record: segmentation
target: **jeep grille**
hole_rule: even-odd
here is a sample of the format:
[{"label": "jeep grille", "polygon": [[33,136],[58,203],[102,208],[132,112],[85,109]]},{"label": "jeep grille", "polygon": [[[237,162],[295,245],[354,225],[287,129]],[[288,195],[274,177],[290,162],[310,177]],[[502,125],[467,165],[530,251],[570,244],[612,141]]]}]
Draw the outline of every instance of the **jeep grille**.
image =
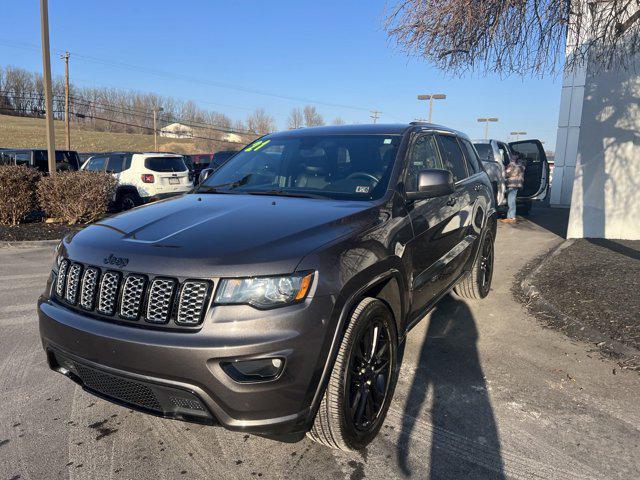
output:
[{"label": "jeep grille", "polygon": [[54,290],[56,299],[71,307],[79,307],[100,317],[111,317],[117,320],[124,320],[141,324],[156,324],[168,326],[192,327],[199,325],[202,321],[210,300],[213,288],[213,282],[206,280],[187,280],[181,283],[177,279],[160,277],[150,279],[145,275],[134,273],[124,273],[112,270],[102,270],[96,266],[84,265],[64,259],[60,264]]}]

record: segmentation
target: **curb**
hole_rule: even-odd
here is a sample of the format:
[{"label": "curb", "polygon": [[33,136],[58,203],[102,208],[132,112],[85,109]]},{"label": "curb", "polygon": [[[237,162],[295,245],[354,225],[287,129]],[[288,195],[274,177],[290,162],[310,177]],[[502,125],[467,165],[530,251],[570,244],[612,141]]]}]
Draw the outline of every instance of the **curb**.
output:
[{"label": "curb", "polygon": [[46,240],[24,241],[0,241],[0,248],[17,248],[21,249],[42,248],[54,248],[60,243],[61,239],[55,240]]},{"label": "curb", "polygon": [[576,318],[567,315],[562,312],[550,302],[544,298],[539,290],[535,285],[535,278],[537,274],[545,265],[548,260],[556,256],[575,242],[573,238],[565,241],[551,251],[544,257],[537,267],[532,270],[520,281],[519,286],[520,291],[525,299],[525,306],[528,307],[533,304],[542,312],[554,317],[559,320],[561,324],[571,327],[580,333],[576,335],[580,340],[589,343],[594,343],[597,348],[619,355],[635,359],[635,363],[640,363],[640,350],[617,341],[610,338],[594,328],[584,324]]}]

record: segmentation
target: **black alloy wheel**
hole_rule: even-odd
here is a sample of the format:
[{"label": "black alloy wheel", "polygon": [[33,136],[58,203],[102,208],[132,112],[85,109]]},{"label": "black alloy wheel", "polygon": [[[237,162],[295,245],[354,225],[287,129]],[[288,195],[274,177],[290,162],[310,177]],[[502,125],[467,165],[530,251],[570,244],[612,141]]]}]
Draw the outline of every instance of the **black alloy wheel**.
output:
[{"label": "black alloy wheel", "polygon": [[399,373],[400,353],[394,317],[387,304],[376,298],[367,297],[360,300],[350,316],[326,389],[311,429],[307,434],[313,440],[323,445],[347,451],[359,450],[367,446],[377,435],[383,423],[391,401]]},{"label": "black alloy wheel", "polygon": [[492,280],[494,265],[494,246],[493,237],[489,232],[485,236],[480,254],[479,263],[479,270],[478,272],[479,276],[478,281],[481,292],[486,296],[490,288]]},{"label": "black alloy wheel", "polygon": [[390,384],[391,352],[389,341],[390,336],[386,326],[380,319],[373,319],[360,334],[353,345],[345,385],[345,419],[350,422],[353,428],[360,432],[366,432],[372,427],[379,416],[386,399]]}]

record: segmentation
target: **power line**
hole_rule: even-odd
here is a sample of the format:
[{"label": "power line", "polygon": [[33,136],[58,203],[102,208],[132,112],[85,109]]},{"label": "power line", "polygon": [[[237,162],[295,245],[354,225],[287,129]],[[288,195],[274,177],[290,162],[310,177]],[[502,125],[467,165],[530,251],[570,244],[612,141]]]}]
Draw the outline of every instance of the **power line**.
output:
[{"label": "power line", "polygon": [[[76,58],[95,63],[113,67],[127,69],[150,74],[156,76],[175,79],[191,83],[195,83],[220,88],[258,95],[298,102],[315,104],[333,107],[364,111],[368,111],[368,108],[356,106],[320,101],[303,97],[297,97],[279,94],[261,90],[248,88],[220,82],[216,82],[186,75],[172,73],[146,67],[142,67],[126,63],[103,59],[87,55],[80,54],[76,52],[71,52]],[[0,39],[0,45],[16,48],[31,49],[38,49],[36,45],[19,42],[15,42],[4,39]]]},{"label": "power line", "polygon": [[370,110],[371,115],[370,116],[370,117],[373,121],[374,125],[376,123],[379,117],[382,112],[378,110]]}]

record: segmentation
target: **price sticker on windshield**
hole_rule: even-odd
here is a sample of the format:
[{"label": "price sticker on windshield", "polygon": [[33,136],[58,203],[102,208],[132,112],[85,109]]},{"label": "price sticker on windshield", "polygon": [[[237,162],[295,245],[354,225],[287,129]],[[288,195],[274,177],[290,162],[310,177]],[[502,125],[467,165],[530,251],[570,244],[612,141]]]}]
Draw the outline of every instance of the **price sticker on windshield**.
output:
[{"label": "price sticker on windshield", "polygon": [[252,144],[244,150],[246,151],[244,152],[256,151],[260,150],[262,148],[270,142],[270,138],[269,140],[259,141]]},{"label": "price sticker on windshield", "polygon": [[370,189],[370,187],[368,186],[356,186],[356,193],[369,193]]}]

